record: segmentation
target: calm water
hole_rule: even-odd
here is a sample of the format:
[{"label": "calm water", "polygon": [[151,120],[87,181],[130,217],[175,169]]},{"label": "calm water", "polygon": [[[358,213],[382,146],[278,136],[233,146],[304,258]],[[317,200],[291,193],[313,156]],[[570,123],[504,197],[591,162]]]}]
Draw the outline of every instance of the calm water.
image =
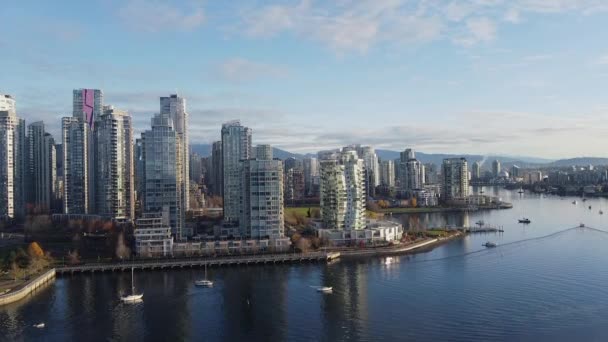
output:
[{"label": "calm water", "polygon": [[[501,190],[485,189],[489,195],[493,192],[515,205],[511,210],[472,213],[407,215],[399,218],[409,227],[473,224],[479,220],[504,227],[505,233],[470,236],[450,243],[425,254],[354,261],[342,261],[329,265],[260,266],[241,268],[210,269],[209,274],[216,284],[210,289],[195,288],[192,280],[202,277],[202,270],[136,273],[136,286],[145,293],[144,302],[136,305],[124,305],[119,302],[119,293],[129,291],[130,274],[95,274],[61,278],[31,299],[0,309],[0,340],[68,340],[77,341],[138,340],[279,341],[283,340],[316,341],[442,340],[469,341],[607,340],[608,336],[608,233],[578,229],[564,230],[582,223],[608,232],[608,201],[596,199],[572,205],[573,198],[545,197]],[[334,286],[333,295],[322,295],[310,287],[318,285]],[[517,223],[517,217],[528,216],[533,222],[525,227]],[[498,242],[499,248],[486,249],[480,245],[488,240]],[[46,321],[46,329],[34,329],[31,324]],[[600,207],[607,213],[599,216]]]}]

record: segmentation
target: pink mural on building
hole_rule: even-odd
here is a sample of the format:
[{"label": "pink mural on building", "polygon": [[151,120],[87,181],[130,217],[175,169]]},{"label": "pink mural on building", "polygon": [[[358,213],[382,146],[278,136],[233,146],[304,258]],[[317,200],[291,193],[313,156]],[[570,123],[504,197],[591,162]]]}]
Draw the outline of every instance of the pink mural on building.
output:
[{"label": "pink mural on building", "polygon": [[91,130],[95,129],[94,128],[94,105],[95,107],[94,100],[94,89],[83,89],[83,110],[85,114],[85,118]]}]

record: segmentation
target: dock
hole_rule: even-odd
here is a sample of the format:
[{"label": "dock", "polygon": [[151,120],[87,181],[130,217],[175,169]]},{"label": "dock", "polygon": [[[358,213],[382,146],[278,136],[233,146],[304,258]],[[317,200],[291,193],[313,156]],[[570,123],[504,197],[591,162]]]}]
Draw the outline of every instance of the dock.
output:
[{"label": "dock", "polygon": [[110,272],[117,272],[130,271],[132,268],[136,270],[152,270],[175,269],[191,268],[207,266],[214,267],[243,265],[295,263],[324,262],[329,262],[340,257],[340,252],[310,252],[312,253],[270,254],[251,255],[241,256],[230,256],[176,259],[163,259],[128,261],[117,263],[87,264],[55,267],[56,275],[64,275],[81,273]]}]

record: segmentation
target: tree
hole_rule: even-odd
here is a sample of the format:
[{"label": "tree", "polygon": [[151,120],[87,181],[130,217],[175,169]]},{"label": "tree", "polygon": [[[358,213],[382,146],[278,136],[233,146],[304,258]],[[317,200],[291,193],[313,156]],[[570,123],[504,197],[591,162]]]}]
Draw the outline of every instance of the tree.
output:
[{"label": "tree", "polygon": [[76,264],[80,263],[80,258],[77,250],[72,251],[68,252],[68,263],[71,264]]},{"label": "tree", "polygon": [[116,256],[119,258],[127,258],[129,257],[131,253],[130,249],[126,246],[124,239],[124,232],[118,233],[118,237],[116,249]]},{"label": "tree", "polygon": [[27,251],[29,256],[33,259],[43,258],[44,256],[44,252],[43,250],[38,243],[34,241],[35,242],[30,243]]}]

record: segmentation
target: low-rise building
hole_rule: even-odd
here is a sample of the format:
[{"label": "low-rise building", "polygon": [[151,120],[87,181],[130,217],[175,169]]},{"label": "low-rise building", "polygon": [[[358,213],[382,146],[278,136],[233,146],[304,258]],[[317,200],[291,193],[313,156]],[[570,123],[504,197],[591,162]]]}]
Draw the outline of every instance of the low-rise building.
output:
[{"label": "low-rise building", "polygon": [[163,256],[172,255],[174,250],[174,245],[170,226],[164,222],[162,215],[146,213],[144,216],[136,221],[136,227],[134,231],[136,251],[137,254],[141,256]]},{"label": "low-rise building", "polygon": [[390,221],[374,221],[369,223],[365,229],[355,230],[325,229],[321,228],[317,229],[317,236],[322,239],[327,239],[333,246],[343,246],[348,245],[353,246],[361,246],[380,245],[398,241],[403,237],[403,226],[398,223]]}]

